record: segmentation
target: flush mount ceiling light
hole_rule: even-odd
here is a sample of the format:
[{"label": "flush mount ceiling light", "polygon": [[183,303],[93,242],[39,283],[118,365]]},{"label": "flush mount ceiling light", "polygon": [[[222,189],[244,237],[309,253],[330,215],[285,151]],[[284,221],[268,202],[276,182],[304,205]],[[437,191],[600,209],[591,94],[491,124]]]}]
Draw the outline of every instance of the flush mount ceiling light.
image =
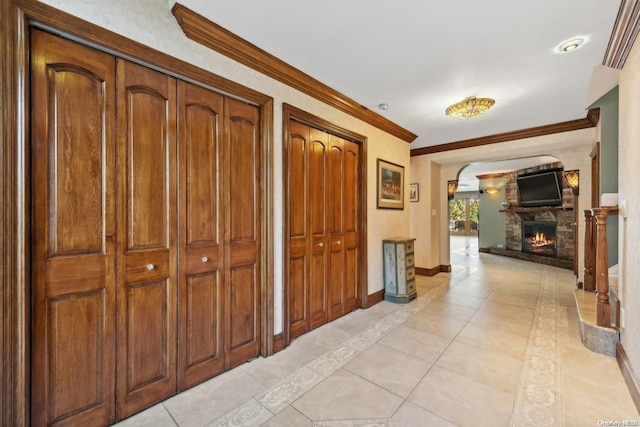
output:
[{"label": "flush mount ceiling light", "polygon": [[447,115],[459,118],[465,119],[474,117],[484,113],[495,104],[495,100],[488,98],[483,98],[469,97],[448,107],[445,112]]},{"label": "flush mount ceiling light", "polygon": [[378,108],[382,110],[386,110],[389,109],[389,105],[386,103],[382,103],[378,105]]},{"label": "flush mount ceiling light", "polygon": [[584,38],[575,38],[562,43],[558,46],[557,50],[562,53],[566,53],[571,52],[581,47],[584,42]]}]

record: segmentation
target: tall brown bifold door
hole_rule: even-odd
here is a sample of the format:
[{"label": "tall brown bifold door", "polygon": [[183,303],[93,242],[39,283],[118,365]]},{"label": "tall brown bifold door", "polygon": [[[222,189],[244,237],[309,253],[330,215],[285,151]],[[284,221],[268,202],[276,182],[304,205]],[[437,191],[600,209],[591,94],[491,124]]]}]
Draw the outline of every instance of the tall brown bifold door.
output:
[{"label": "tall brown bifold door", "polygon": [[117,278],[117,402],[118,417],[126,417],[176,392],[176,340],[177,280],[176,214],[176,78],[121,59],[117,59],[117,144],[118,241]]},{"label": "tall brown bifold door", "polygon": [[180,192],[179,201],[179,261],[180,265],[178,318],[185,320],[179,323],[179,367],[178,374],[179,388],[184,389],[224,370],[223,328],[224,228],[222,213],[224,205],[222,200],[219,167],[222,163],[222,130],[224,97],[190,83],[178,82],[178,125],[180,166],[179,171]]},{"label": "tall brown bifold door", "polygon": [[32,237],[31,284],[31,383],[32,425],[109,425],[260,354],[260,253],[261,217],[259,108],[227,97],[163,73],[38,30],[31,31],[31,233]]},{"label": "tall brown bifold door", "polygon": [[31,154],[31,250],[32,339],[31,344],[31,424],[37,426],[61,424],[72,425],[105,425],[115,421],[116,371],[116,225],[115,60],[112,56],[33,30],[31,43],[32,89]]},{"label": "tall brown bifold door", "polygon": [[358,307],[360,200],[359,145],[355,143],[291,119],[289,123],[288,165],[288,212],[289,228],[288,292],[289,338],[293,339]]},{"label": "tall brown bifold door", "polygon": [[179,242],[180,262],[178,322],[179,326],[178,382],[180,391],[259,355],[260,339],[260,267],[259,263],[260,207],[259,175],[260,176],[259,112],[257,107],[226,97],[190,83],[178,81],[179,211]]}]

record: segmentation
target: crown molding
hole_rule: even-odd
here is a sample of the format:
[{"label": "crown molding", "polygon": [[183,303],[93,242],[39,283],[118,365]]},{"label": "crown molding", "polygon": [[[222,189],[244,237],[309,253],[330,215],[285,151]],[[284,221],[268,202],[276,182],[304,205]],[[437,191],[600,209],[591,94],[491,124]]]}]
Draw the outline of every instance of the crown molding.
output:
[{"label": "crown molding", "polygon": [[594,127],[598,124],[600,117],[600,109],[598,106],[597,108],[593,108],[589,110],[588,109],[587,119]]},{"label": "crown molding", "polygon": [[410,150],[410,156],[417,156],[467,148],[510,141],[527,138],[543,136],[552,134],[578,130],[594,127],[597,123],[599,116],[599,109],[590,110],[586,118],[580,119],[549,125],[541,126],[476,138],[420,148]]},{"label": "crown molding", "polygon": [[602,65],[617,69],[622,69],[626,61],[628,55],[633,45],[640,30],[640,3],[636,0],[622,0],[618,13],[603,60]]},{"label": "crown molding", "polygon": [[285,84],[375,127],[410,143],[416,139],[417,135],[405,129],[299,70],[189,9],[176,2],[172,9],[173,14],[185,34],[188,38],[272,78]]}]

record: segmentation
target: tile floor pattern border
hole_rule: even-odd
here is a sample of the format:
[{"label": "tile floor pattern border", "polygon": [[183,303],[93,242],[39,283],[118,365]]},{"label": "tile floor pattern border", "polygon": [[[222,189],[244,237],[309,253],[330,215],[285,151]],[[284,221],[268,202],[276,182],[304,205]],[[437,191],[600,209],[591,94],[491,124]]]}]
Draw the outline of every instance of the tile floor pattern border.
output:
[{"label": "tile floor pattern border", "polygon": [[376,418],[372,419],[363,419],[341,420],[313,421],[313,427],[393,427],[392,419],[386,418]]},{"label": "tile floor pattern border", "polygon": [[557,277],[544,273],[537,302],[531,331],[526,351],[511,422],[511,426],[561,426],[563,421],[562,414],[562,401],[560,391],[561,366],[560,359],[560,335],[558,326],[559,304]]}]

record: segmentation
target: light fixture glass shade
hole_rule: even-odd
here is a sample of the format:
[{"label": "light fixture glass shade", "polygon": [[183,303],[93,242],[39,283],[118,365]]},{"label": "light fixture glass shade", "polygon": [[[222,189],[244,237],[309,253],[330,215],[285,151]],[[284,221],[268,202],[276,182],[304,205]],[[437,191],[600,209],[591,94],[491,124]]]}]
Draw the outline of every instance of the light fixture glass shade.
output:
[{"label": "light fixture glass shade", "polygon": [[493,187],[494,186],[490,187],[486,187],[485,191],[490,195],[494,195],[498,193],[499,192],[499,188],[497,187]]},{"label": "light fixture glass shade", "polygon": [[446,115],[465,119],[474,117],[484,113],[494,105],[495,101],[489,98],[482,98],[470,97],[448,107],[445,111]]},{"label": "light fixture glass shade", "polygon": [[447,182],[447,188],[448,198],[449,200],[453,199],[458,186],[458,181],[456,180],[451,180]]},{"label": "light fixture glass shade", "polygon": [[571,170],[573,171],[566,171],[564,174],[566,180],[568,185],[573,191],[573,193],[577,195],[579,190],[579,171],[575,170]]}]

